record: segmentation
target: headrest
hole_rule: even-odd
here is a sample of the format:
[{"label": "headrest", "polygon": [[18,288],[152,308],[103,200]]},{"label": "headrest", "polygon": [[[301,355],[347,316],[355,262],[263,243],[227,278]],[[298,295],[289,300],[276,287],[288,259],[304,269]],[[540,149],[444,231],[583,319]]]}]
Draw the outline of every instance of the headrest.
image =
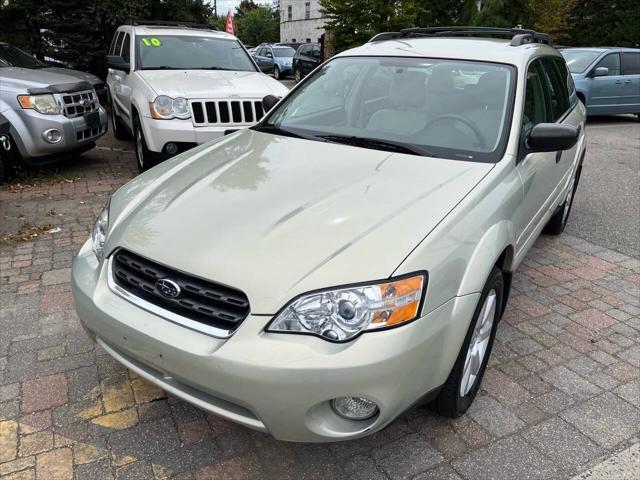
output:
[{"label": "headrest", "polygon": [[426,74],[423,72],[403,70],[395,73],[392,81],[390,85],[389,97],[393,105],[397,107],[404,107],[414,106],[419,107],[425,105]]},{"label": "headrest", "polygon": [[500,106],[504,104],[507,85],[507,72],[494,70],[486,73],[481,76],[473,93],[479,103],[489,106]]},{"label": "headrest", "polygon": [[437,95],[444,94],[453,94],[455,87],[450,64],[441,64],[433,67],[431,75],[428,82],[427,89],[428,93]]}]

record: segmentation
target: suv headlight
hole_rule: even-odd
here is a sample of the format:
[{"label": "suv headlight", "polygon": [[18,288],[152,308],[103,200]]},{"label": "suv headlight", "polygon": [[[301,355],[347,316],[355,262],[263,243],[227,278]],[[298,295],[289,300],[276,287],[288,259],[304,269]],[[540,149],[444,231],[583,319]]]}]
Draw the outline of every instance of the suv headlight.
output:
[{"label": "suv headlight", "polygon": [[62,109],[52,94],[43,94],[41,95],[19,95],[17,98],[21,107],[25,109],[32,109],[42,114],[58,114],[62,113]]},{"label": "suv headlight", "polygon": [[174,118],[185,119],[190,118],[191,114],[190,115],[188,100],[182,97],[174,98],[164,95],[159,95],[154,101],[149,104],[152,118],[157,119],[170,119]]},{"label": "suv headlight", "polygon": [[92,249],[98,260],[102,261],[104,254],[104,246],[108,232],[109,226],[109,212],[110,202],[108,202],[97,218],[92,233]]},{"label": "suv headlight", "polygon": [[305,294],[290,302],[265,329],[270,332],[309,334],[334,342],[341,342],[350,340],[363,332],[397,326],[412,321],[418,317],[423,300],[426,283],[426,273],[417,273],[383,282],[343,287]]}]

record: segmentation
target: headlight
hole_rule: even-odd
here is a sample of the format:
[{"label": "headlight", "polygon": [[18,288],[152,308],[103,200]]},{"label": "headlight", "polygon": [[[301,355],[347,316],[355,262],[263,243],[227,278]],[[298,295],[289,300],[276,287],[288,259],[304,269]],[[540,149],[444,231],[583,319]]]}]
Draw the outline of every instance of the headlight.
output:
[{"label": "headlight", "polygon": [[176,118],[185,119],[190,118],[189,105],[187,99],[182,97],[174,98],[164,95],[159,95],[150,105],[150,112],[153,119],[169,119]]},{"label": "headlight", "polygon": [[56,101],[52,94],[45,94],[41,95],[21,95],[17,97],[21,107],[27,109],[32,109],[42,114],[58,114],[62,113],[62,108]]},{"label": "headlight", "polygon": [[266,329],[271,332],[312,334],[333,342],[347,341],[366,331],[376,330],[399,325],[412,321],[419,315],[426,283],[426,273],[419,273],[384,282],[344,287],[305,294],[289,303],[277,316]]},{"label": "headlight", "polygon": [[92,249],[99,261],[103,260],[104,247],[109,227],[109,201],[99,215],[95,223],[92,234]]}]

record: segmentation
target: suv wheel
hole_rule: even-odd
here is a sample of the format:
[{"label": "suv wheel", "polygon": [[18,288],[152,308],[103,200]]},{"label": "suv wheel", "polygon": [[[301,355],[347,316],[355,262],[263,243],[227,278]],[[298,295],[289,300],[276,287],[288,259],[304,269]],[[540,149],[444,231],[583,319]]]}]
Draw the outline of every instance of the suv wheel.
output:
[{"label": "suv wheel", "polygon": [[134,141],[135,139],[137,165],[140,172],[147,170],[153,166],[153,163],[151,157],[151,153],[147,146],[143,131],[141,127],[139,118],[136,116],[134,119]]},{"label": "suv wheel", "polygon": [[447,417],[456,418],[463,414],[469,407],[473,401],[479,389],[493,345],[498,321],[501,316],[504,287],[504,279],[500,269],[494,267],[484,287],[464,341],[455,364],[447,380],[432,405],[439,414]]},{"label": "suv wheel", "polygon": [[110,115],[114,137],[119,140],[126,140],[130,139],[130,135],[125,126],[118,116],[116,112],[115,106],[109,95]]},{"label": "suv wheel", "polygon": [[299,83],[302,79],[302,74],[301,70],[299,66],[297,66],[294,71],[294,78],[296,83]]},{"label": "suv wheel", "polygon": [[274,79],[279,80],[280,80],[281,74],[278,66],[275,66],[273,71]]},{"label": "suv wheel", "polygon": [[562,233],[566,226],[572,206],[573,201],[581,173],[582,166],[580,163],[573,177],[564,202],[554,215],[549,220],[544,229],[544,233],[554,235],[558,235]]}]

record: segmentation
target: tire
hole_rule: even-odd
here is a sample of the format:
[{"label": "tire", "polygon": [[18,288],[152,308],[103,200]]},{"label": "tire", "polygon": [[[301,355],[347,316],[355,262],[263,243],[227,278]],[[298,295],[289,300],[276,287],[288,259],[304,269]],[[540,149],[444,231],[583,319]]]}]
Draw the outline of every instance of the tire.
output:
[{"label": "tire", "polygon": [[154,164],[152,157],[152,152],[148,149],[142,128],[141,127],[139,118],[136,116],[134,119],[134,137],[137,165],[140,172],[144,172],[153,166]]},{"label": "tire", "polygon": [[[487,280],[482,292],[467,333],[453,368],[447,380],[436,398],[432,403],[432,407],[436,412],[445,417],[456,418],[464,414],[473,401],[479,389],[493,345],[498,322],[501,316],[504,291],[504,278],[500,269],[494,267]],[[479,354],[466,358],[474,352]],[[476,362],[472,361],[475,356]]]},{"label": "tire", "polygon": [[564,231],[570,214],[573,202],[581,174],[582,164],[580,163],[573,178],[568,192],[563,203],[549,220],[543,231],[545,234],[554,235],[559,235]]},{"label": "tire", "polygon": [[294,78],[296,83],[299,83],[302,79],[302,74],[301,70],[299,66],[295,66],[297,67],[294,70]]},{"label": "tire", "polygon": [[280,80],[281,76],[281,74],[278,66],[275,66],[273,72],[274,79],[279,80]]},{"label": "tire", "polygon": [[110,115],[113,133],[115,138],[119,140],[130,140],[131,136],[125,125],[122,121],[118,116],[113,102],[109,95]]}]

